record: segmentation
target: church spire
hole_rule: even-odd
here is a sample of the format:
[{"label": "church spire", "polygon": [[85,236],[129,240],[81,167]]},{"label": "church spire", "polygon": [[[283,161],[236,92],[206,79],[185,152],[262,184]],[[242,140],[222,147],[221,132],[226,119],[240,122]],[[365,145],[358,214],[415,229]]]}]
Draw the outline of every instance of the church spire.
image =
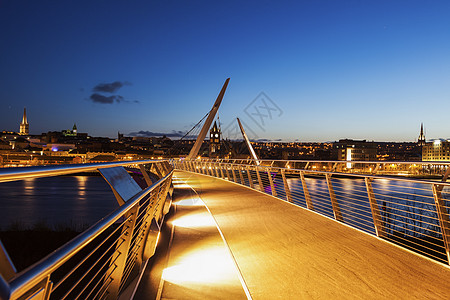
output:
[{"label": "church spire", "polygon": [[423,123],[421,123],[421,127],[420,134],[418,139],[418,143],[420,147],[421,146],[425,145],[426,141],[423,128]]},{"label": "church spire", "polygon": [[24,135],[28,135],[29,133],[29,125],[27,119],[26,112],[26,108],[24,108],[23,118],[21,123],[20,124],[20,130],[19,134]]},{"label": "church spire", "polygon": [[26,113],[26,109],[24,106],[24,110],[22,122],[21,124],[28,124],[27,119]]}]

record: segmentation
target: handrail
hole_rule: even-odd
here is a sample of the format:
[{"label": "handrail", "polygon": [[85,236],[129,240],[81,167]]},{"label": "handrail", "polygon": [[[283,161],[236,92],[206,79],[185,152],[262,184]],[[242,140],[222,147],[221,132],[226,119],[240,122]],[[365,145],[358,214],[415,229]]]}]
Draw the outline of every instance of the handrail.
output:
[{"label": "handrail", "polygon": [[[294,164],[299,161],[283,160],[266,160],[258,166],[249,159],[198,159],[194,160],[172,159],[171,163],[175,168],[220,178],[237,183],[295,204],[397,244],[443,263],[450,264],[450,182],[446,182],[449,168],[445,168],[438,175],[443,175],[440,180],[434,180],[395,176],[389,176],[377,173],[335,171],[337,166],[329,161],[302,161],[302,165]],[[383,162],[337,161],[342,164],[350,163],[354,164],[365,163],[379,164]],[[416,162],[398,162],[404,165],[417,164]],[[313,164],[325,164],[319,168]],[[430,165],[430,161],[423,164]]]},{"label": "handrail", "polygon": [[[382,160],[378,161],[370,161],[336,160],[298,160],[292,159],[294,160],[272,159],[258,159],[258,161],[263,162],[280,162],[303,163],[341,163],[364,164],[391,164],[414,165],[412,164],[421,165],[428,165],[432,164],[441,165],[450,165],[450,161],[411,161],[407,162],[403,161],[386,161]],[[251,158],[245,159],[229,159],[207,158],[201,158],[196,160],[207,161],[236,161],[245,162],[250,161],[254,162],[255,160]]]},{"label": "handrail", "polygon": [[265,159],[256,161],[252,159],[228,159],[206,158],[199,158],[191,161],[207,163],[227,163],[239,165],[256,165],[285,168],[290,169],[301,169],[307,171],[324,171],[349,174],[370,174],[374,175],[379,174],[383,175],[404,176],[419,176],[446,179],[450,173],[450,162],[440,161],[414,161],[410,162],[398,161],[338,161],[332,160],[328,161],[318,160],[279,160]]},{"label": "handrail", "polygon": [[156,162],[160,162],[164,160],[139,160],[137,161],[122,161],[103,163],[72,164],[68,165],[44,166],[19,167],[9,168],[0,168],[0,183],[8,181],[20,180],[30,178],[46,177],[77,173],[80,172],[96,171],[97,169],[138,164],[146,164]]}]

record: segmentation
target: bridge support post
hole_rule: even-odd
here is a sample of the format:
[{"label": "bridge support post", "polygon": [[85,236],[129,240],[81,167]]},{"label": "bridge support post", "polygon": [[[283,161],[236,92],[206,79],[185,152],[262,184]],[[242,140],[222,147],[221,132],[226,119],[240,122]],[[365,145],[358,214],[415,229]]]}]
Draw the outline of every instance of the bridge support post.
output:
[{"label": "bridge support post", "polygon": [[249,185],[253,190],[254,188],[253,180],[251,176],[250,168],[248,165],[246,168],[249,182]]},{"label": "bridge support post", "polygon": [[285,174],[285,170],[283,169],[281,169],[281,171],[283,182],[284,187],[287,201],[292,203],[293,202],[292,199],[290,189],[288,184],[287,181]]},{"label": "bridge support post", "polygon": [[150,170],[157,174],[160,177],[158,178],[162,178],[163,177],[161,172],[160,171],[157,165],[157,163],[153,163],[151,164],[151,168]]},{"label": "bridge support post", "polygon": [[242,171],[242,166],[240,165],[239,164],[238,169],[240,180],[242,185],[245,185],[245,182]]},{"label": "bridge support post", "polygon": [[372,183],[372,179],[368,177],[365,177],[365,182],[369,201],[373,219],[375,229],[377,237],[385,237],[385,231],[380,212],[373,190]]},{"label": "bridge support post", "polygon": [[449,215],[445,206],[445,203],[442,196],[443,185],[433,184],[432,187],[436,210],[438,217],[439,221],[444,244],[447,256],[447,261],[450,265],[450,220]]},{"label": "bridge support post", "polygon": [[277,194],[275,188],[273,179],[271,174],[271,170],[272,169],[268,168],[266,170],[269,180],[271,189],[272,196],[277,197]]},{"label": "bridge support post", "polygon": [[300,176],[302,184],[302,188],[304,193],[305,200],[307,208],[314,211],[314,207],[312,202],[310,196],[305,179],[304,175],[304,171],[300,171]]},{"label": "bridge support post", "polygon": [[148,186],[151,186],[152,184],[152,182],[146,170],[145,169],[144,165],[140,164],[142,165],[139,165],[139,168]]},{"label": "bridge support post", "polygon": [[263,184],[261,178],[260,171],[259,173],[259,168],[260,167],[256,166],[255,169],[257,176],[258,181],[261,193],[262,192],[264,192],[264,189]]},{"label": "bridge support post", "polygon": [[343,217],[341,213],[339,205],[336,198],[332,184],[331,178],[331,174],[327,173],[328,174],[325,174],[329,192],[331,202],[334,215],[334,218],[338,221],[344,222],[343,221]]}]

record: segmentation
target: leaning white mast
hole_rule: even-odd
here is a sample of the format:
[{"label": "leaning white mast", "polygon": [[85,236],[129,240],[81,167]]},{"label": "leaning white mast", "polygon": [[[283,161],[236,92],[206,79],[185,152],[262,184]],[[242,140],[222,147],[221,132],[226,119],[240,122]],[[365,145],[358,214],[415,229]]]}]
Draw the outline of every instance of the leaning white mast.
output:
[{"label": "leaning white mast", "polygon": [[259,165],[260,163],[254,150],[249,140],[241,123],[238,117],[237,119],[238,123],[243,137],[245,141],[250,153],[255,161],[256,165]]},{"label": "leaning white mast", "polygon": [[227,78],[209,114],[200,132],[194,145],[186,159],[189,160],[195,159],[199,151],[209,129],[220,105],[222,100],[230,78]]}]

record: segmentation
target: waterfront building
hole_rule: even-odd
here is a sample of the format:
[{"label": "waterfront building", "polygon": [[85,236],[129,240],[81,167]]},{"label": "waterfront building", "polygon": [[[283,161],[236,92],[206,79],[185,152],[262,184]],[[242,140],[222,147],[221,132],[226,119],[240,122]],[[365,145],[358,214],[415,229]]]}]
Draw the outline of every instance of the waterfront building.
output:
[{"label": "waterfront building", "polygon": [[28,135],[29,133],[29,124],[27,120],[26,112],[26,108],[24,108],[23,118],[21,123],[20,124],[20,129],[19,134],[22,135]]},{"label": "waterfront building", "polygon": [[430,142],[425,143],[425,144],[422,148],[422,161],[450,161],[450,140],[441,139],[437,139]]},{"label": "waterfront building", "polygon": [[364,140],[341,139],[338,143],[334,143],[335,151],[337,154],[337,160],[356,161],[375,161],[377,157],[377,144],[373,142],[368,142]]}]

